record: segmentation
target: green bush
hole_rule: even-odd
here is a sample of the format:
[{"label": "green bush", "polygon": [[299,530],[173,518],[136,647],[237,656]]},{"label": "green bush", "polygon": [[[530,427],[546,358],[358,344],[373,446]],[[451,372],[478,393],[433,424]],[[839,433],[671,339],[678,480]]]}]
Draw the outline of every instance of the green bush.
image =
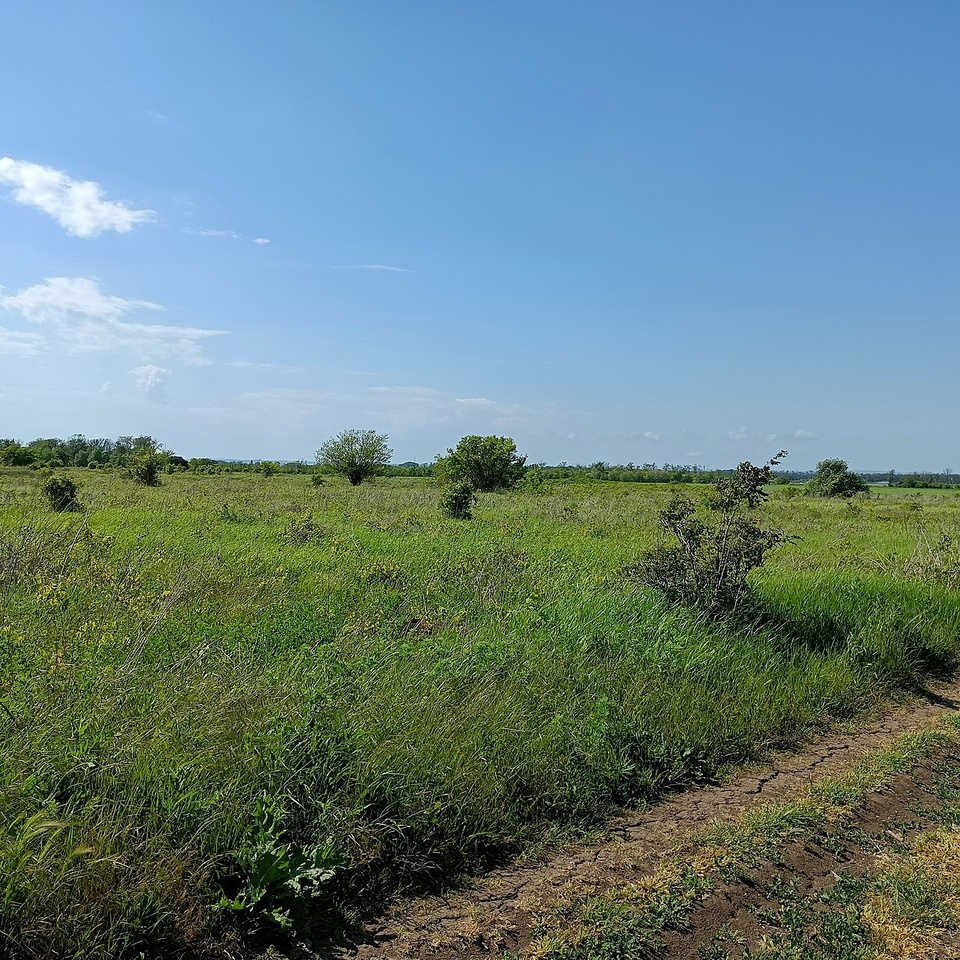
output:
[{"label": "green bush", "polygon": [[135,483],[146,486],[160,486],[160,475],[165,465],[165,459],[162,454],[155,452],[142,451],[130,455],[127,461],[127,468],[128,474]]},{"label": "green bush", "polygon": [[472,507],[477,499],[476,489],[468,482],[458,482],[452,484],[445,489],[441,497],[441,506],[444,513],[454,519],[470,519],[472,515]]},{"label": "green bush", "polygon": [[66,477],[50,476],[44,482],[42,488],[52,510],[59,512],[68,512],[81,510],[78,498],[78,487],[73,481]]},{"label": "green bush", "polygon": [[713,494],[707,498],[708,518],[702,520],[692,499],[684,495],[676,495],[658,518],[661,528],[675,539],[676,545],[659,547],[646,553],[632,571],[640,581],[664,593],[670,601],[694,608],[708,617],[737,612],[748,592],[748,573],[761,565],[768,550],[786,539],[781,533],[765,530],[745,511],[757,508],[768,496],[762,487],[772,480],[772,469],[786,453],[782,451],[762,468],[747,462],[740,463],[734,476],[717,479]]},{"label": "green bush", "polygon": [[828,459],[818,463],[815,476],[806,484],[805,491],[807,495],[822,497],[839,497],[848,498],[860,493],[867,493],[869,488],[863,477],[849,470],[847,462],[841,459]]}]

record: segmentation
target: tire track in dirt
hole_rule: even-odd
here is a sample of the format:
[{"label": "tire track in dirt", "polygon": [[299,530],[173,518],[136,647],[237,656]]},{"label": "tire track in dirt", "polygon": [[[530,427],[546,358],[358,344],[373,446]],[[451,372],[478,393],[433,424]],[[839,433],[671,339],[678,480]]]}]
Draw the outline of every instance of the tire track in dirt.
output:
[{"label": "tire track in dirt", "polygon": [[749,768],[730,781],[673,795],[645,810],[627,811],[609,822],[602,841],[555,850],[539,861],[512,865],[492,871],[466,888],[447,894],[398,903],[382,918],[366,926],[353,940],[340,946],[334,955],[342,960],[454,960],[500,957],[531,942],[537,914],[560,900],[593,896],[615,886],[635,881],[652,869],[660,855],[684,835],[700,829],[712,820],[734,820],[761,803],[785,798],[814,781],[849,768],[860,757],[894,737],[918,730],[960,708],[960,683],[936,684],[918,698],[892,706],[880,717],[862,722],[852,731],[830,734],[796,750],[774,755],[769,762]]}]

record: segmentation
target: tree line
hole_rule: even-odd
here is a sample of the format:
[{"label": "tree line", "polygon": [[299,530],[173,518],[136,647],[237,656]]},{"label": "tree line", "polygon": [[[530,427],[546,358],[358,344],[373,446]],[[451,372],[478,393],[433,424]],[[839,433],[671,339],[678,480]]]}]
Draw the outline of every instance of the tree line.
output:
[{"label": "tree line", "polygon": [[[10,438],[0,438],[0,465],[54,469],[62,467],[100,468],[105,467],[128,468],[131,456],[154,455],[159,458],[159,467],[166,472],[185,470],[200,473],[312,474],[337,471],[318,454],[317,462],[260,460],[238,461],[204,457],[182,458],[149,435],[122,436],[115,439],[90,438],[77,434],[66,438],[39,438],[26,443]],[[710,484],[735,474],[734,469],[707,469],[699,465],[648,462],[619,464],[598,461],[590,464],[524,464],[524,472],[535,471],[537,479],[572,482],[600,479],[617,482],[690,484]],[[860,473],[866,484],[882,484],[902,488],[946,489],[960,484],[960,475],[950,471],[901,473],[891,470]],[[443,456],[425,464],[409,461],[397,464],[386,462],[381,457],[377,465],[377,474],[390,477],[434,477]],[[815,477],[816,471],[782,470],[772,472],[772,483],[806,484]],[[372,434],[387,443],[387,436],[371,431],[343,431],[341,435],[352,433]]]}]

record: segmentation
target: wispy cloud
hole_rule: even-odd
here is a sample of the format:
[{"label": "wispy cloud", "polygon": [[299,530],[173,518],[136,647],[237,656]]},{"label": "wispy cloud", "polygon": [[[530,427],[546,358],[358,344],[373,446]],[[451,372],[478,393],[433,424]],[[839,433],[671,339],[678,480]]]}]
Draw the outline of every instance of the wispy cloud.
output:
[{"label": "wispy cloud", "polygon": [[157,213],[149,209],[135,210],[120,202],[106,200],[99,184],[94,181],[76,181],[60,170],[3,156],[0,160],[0,182],[13,187],[13,198],[16,202],[36,208],[50,215],[71,235],[86,238],[94,237],[109,230],[127,234],[136,224],[154,221]]},{"label": "wispy cloud", "polygon": [[305,368],[299,366],[281,365],[265,362],[259,362],[240,360],[224,361],[222,365],[240,369],[268,369],[279,370],[287,372],[302,372]]},{"label": "wispy cloud", "polygon": [[647,431],[642,434],[642,437],[645,439],[655,441],[660,439],[659,434],[651,431]]},{"label": "wispy cloud", "polygon": [[178,359],[189,364],[204,365],[210,363],[202,355],[202,341],[224,332],[200,328],[131,322],[124,319],[128,313],[138,310],[160,311],[161,305],[141,300],[128,300],[103,293],[96,279],[56,277],[25,289],[14,295],[0,295],[0,308],[15,311],[41,328],[40,341],[34,340],[38,347],[58,345],[71,353],[100,352],[124,352],[136,354],[145,359]]},{"label": "wispy cloud", "polygon": [[243,235],[235,231],[227,230],[203,229],[186,231],[206,238],[225,239],[241,239]]},{"label": "wispy cloud", "polygon": [[819,436],[816,432],[814,432],[802,429],[797,429],[792,436],[796,439],[813,439]]},{"label": "wispy cloud", "polygon": [[369,392],[374,393],[387,394],[400,397],[413,397],[432,398],[440,395],[439,391],[431,388],[414,386],[375,386],[368,388]]},{"label": "wispy cloud", "polygon": [[354,265],[342,265],[330,267],[331,269],[344,270],[365,270],[379,272],[386,272],[407,273],[414,272],[409,269],[380,264],[358,264]]},{"label": "wispy cloud", "polygon": [[152,401],[158,403],[167,403],[169,399],[164,391],[170,377],[170,371],[153,364],[148,364],[134,368],[128,372],[134,377],[137,389],[144,393]]},{"label": "wispy cloud", "polygon": [[[192,235],[210,239],[237,240],[244,240],[249,239],[242,233],[232,230],[204,228],[185,227],[182,232]],[[262,246],[271,243],[269,239],[261,237],[251,238],[252,243]]]},{"label": "wispy cloud", "polygon": [[232,422],[255,424],[259,428],[268,423],[325,422],[344,422],[346,417],[357,423],[373,423],[386,430],[417,429],[443,423],[462,423],[457,429],[494,432],[510,424],[535,424],[550,420],[558,412],[550,405],[531,406],[477,398],[481,403],[466,403],[440,391],[425,387],[390,386],[351,391],[302,389],[285,387],[244,393],[234,398],[229,405],[212,408],[193,408],[191,414],[223,423]]},{"label": "wispy cloud", "polygon": [[727,438],[738,441],[749,439],[750,435],[750,432],[748,427],[742,425],[735,430],[732,430],[727,433]]},{"label": "wispy cloud", "polygon": [[42,352],[44,342],[42,336],[36,333],[15,331],[0,327],[0,355],[28,357],[34,356]]}]

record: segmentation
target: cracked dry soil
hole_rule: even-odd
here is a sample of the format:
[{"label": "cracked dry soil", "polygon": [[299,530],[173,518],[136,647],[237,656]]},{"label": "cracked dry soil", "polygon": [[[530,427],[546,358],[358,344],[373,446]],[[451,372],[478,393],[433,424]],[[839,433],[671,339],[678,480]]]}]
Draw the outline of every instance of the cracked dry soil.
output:
[{"label": "cracked dry soil", "polygon": [[[776,754],[765,764],[752,767],[727,782],[676,794],[644,810],[626,811],[608,823],[602,840],[551,851],[542,859],[497,869],[454,892],[400,903],[337,950],[338,960],[467,960],[500,957],[527,947],[535,935],[536,916],[575,890],[577,898],[600,894],[611,888],[635,881],[653,870],[660,855],[682,836],[700,830],[710,821],[737,819],[754,805],[788,797],[811,782],[844,771],[865,754],[882,746],[892,738],[921,729],[960,708],[960,681],[934,686],[918,698],[893,706],[880,717],[863,722],[851,731],[830,734],[793,752]],[[689,932],[668,937],[663,957],[691,957],[719,925],[737,917],[746,919],[757,888],[749,883],[731,885],[692,913]],[[872,817],[886,823],[886,806],[909,803],[923,781],[912,773],[898,778],[892,788],[866,802],[860,815],[866,830]],[[820,851],[805,848],[788,854],[798,875],[810,874],[812,884],[817,884],[815,862],[823,859]],[[863,858],[849,857],[849,870],[867,869]]]}]

